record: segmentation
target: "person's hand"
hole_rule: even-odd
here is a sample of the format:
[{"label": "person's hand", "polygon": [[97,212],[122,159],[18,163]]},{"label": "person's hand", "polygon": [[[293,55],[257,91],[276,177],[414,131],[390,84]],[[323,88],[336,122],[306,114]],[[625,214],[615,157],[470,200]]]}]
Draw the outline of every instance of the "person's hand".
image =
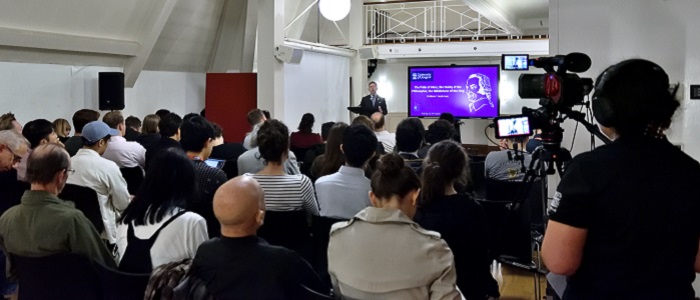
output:
[{"label": "person's hand", "polygon": [[381,113],[383,113],[383,111],[380,105],[378,108],[378,111]]},{"label": "person's hand", "polygon": [[503,150],[509,149],[508,148],[508,144],[506,139],[501,139],[499,142],[499,147]]}]

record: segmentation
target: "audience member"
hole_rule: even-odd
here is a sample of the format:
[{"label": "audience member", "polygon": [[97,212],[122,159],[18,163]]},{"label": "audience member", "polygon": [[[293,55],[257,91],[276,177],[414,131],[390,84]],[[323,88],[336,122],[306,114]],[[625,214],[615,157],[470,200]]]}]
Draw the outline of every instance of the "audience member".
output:
[{"label": "audience member", "polygon": [[319,156],[313,161],[310,172],[314,178],[318,178],[335,173],[339,170],[341,166],[345,163],[345,158],[340,148],[341,143],[342,145],[344,129],[348,127],[348,124],[342,122],[338,122],[333,125],[329,132],[328,138],[326,142],[325,153]]},{"label": "audience member", "polygon": [[406,164],[412,168],[416,173],[420,174],[422,165],[422,158],[418,155],[418,151],[424,142],[424,127],[421,121],[416,118],[408,118],[403,120],[398,124],[396,132],[396,140],[395,151],[405,160]]},{"label": "audience member", "polygon": [[243,142],[243,146],[247,149],[251,149],[257,147],[257,132],[259,128],[267,119],[263,113],[260,109],[254,109],[249,111],[247,115],[247,120],[251,127],[251,131],[247,133],[245,137]]},{"label": "audience member", "polygon": [[385,128],[385,115],[379,112],[376,112],[372,114],[371,118],[374,123],[374,130],[376,135],[379,142],[381,142],[384,149],[387,153],[393,152],[395,144],[395,134],[388,132]]},{"label": "audience member", "polygon": [[[248,150],[239,156],[237,160],[238,171],[238,175],[242,175],[250,172],[251,174],[259,172],[265,168],[265,161],[262,157],[258,146],[255,147],[255,148]],[[287,158],[283,164],[285,173],[290,175],[301,174],[296,157],[293,152],[289,151],[287,153]]]},{"label": "audience member", "polygon": [[[161,136],[159,132],[159,128],[160,116],[153,114],[151,114],[144,117],[141,133],[135,140],[147,150],[152,149],[155,145],[159,143]],[[149,155],[147,151],[147,158]]]},{"label": "audience member", "polygon": [[361,125],[354,125],[345,129],[343,135],[343,142],[340,147],[345,157],[345,165],[340,167],[337,173],[321,177],[316,180],[315,185],[321,216],[342,219],[349,219],[363,209],[371,205],[367,192],[370,190],[370,181],[365,175],[364,169],[374,154],[373,146],[376,145],[377,139],[372,131]]},{"label": "audience member", "polygon": [[54,119],[53,126],[58,136],[61,143],[65,143],[69,138],[70,133],[72,129],[70,123],[65,119],[60,118],[55,120]]},{"label": "audience member", "polygon": [[263,223],[266,208],[265,197],[259,184],[249,176],[239,176],[222,185],[217,191],[214,198],[214,212],[220,223],[222,237],[217,237],[205,242],[199,247],[191,268],[191,275],[206,282],[207,291],[218,299],[307,299],[305,288],[323,293],[327,293],[320,280],[308,263],[295,252],[282,247],[269,245],[266,241],[256,236],[257,231]]},{"label": "audience member", "polygon": [[568,276],[563,299],[692,299],[695,295],[692,285],[696,272],[700,271],[700,255],[698,251],[700,220],[700,202],[696,191],[700,174],[700,164],[668,141],[664,133],[671,125],[674,112],[681,105],[670,90],[669,77],[661,67],[647,60],[630,59],[607,68],[596,80],[592,103],[594,115],[602,130],[614,142],[576,156],[567,167],[550,207],[551,211],[542,249],[542,258],[550,272]]},{"label": "audience member", "polygon": [[324,154],[326,147],[327,141],[331,127],[336,123],[334,122],[327,122],[322,124],[321,129],[321,137],[323,141],[322,143],[315,145],[309,149],[306,153],[300,168],[302,174],[306,175],[313,180],[313,176],[310,171],[314,161],[317,157]]},{"label": "audience member", "polygon": [[102,121],[93,121],[81,128],[81,136],[85,145],[71,159],[71,164],[76,171],[68,179],[67,183],[90,188],[96,191],[105,228],[102,237],[113,248],[116,244],[116,226],[119,213],[125,209],[129,203],[130,197],[126,183],[116,163],[101,157],[105,151],[112,135],[120,135],[119,131],[112,129]]},{"label": "audience member", "polygon": [[146,150],[143,146],[136,142],[127,141],[123,136],[126,131],[125,121],[120,111],[113,111],[106,114],[103,118],[103,122],[107,124],[109,127],[118,131],[117,135],[112,136],[102,157],[116,163],[119,168],[131,168],[138,167],[145,168]]},{"label": "audience member", "polygon": [[117,232],[117,243],[121,259],[119,266],[120,270],[133,273],[149,273],[155,268],[164,264],[194,257],[198,246],[208,239],[206,222],[202,216],[185,210],[186,204],[197,196],[194,165],[180,149],[167,149],[158,154],[154,159],[153,164],[145,176],[143,185],[122,215]]},{"label": "audience member", "polygon": [[522,181],[525,176],[525,168],[529,168],[532,158],[531,154],[525,152],[525,146],[528,141],[528,137],[522,138],[508,138],[501,142],[507,147],[503,148],[499,151],[495,151],[489,152],[485,159],[484,166],[486,178],[491,179],[507,181]]},{"label": "audience member", "polygon": [[174,113],[170,113],[160,118],[158,124],[158,128],[160,135],[160,140],[149,148],[146,148],[146,168],[149,168],[149,163],[153,157],[163,150],[171,148],[177,148],[182,149],[180,144],[181,134],[180,128],[183,122],[179,115]]},{"label": "audience member", "polygon": [[444,120],[451,124],[454,127],[455,131],[453,136],[452,139],[457,142],[461,144],[461,134],[460,127],[463,123],[458,120],[450,113],[444,112],[446,113],[442,113],[439,117],[439,120]]},{"label": "audience member", "polygon": [[425,158],[431,146],[439,142],[444,140],[448,140],[452,139],[455,134],[454,126],[448,122],[444,120],[439,119],[429,125],[428,129],[425,133],[425,138],[426,144],[418,150],[418,157]]},{"label": "audience member", "polygon": [[461,291],[467,299],[485,299],[489,297],[498,298],[499,294],[498,284],[491,274],[489,248],[490,244],[486,216],[482,207],[467,194],[457,194],[456,185],[465,185],[469,175],[468,156],[461,145],[451,140],[449,136],[445,140],[435,143],[430,149],[424,163],[422,177],[422,187],[419,208],[414,220],[424,228],[438,232],[447,243],[453,253],[457,272],[457,284]]},{"label": "audience member", "polygon": [[370,197],[373,207],[368,207],[359,212],[351,221],[334,224],[331,230],[328,251],[328,261],[329,271],[336,295],[342,298],[355,299],[461,299],[461,295],[456,285],[456,273],[451,250],[438,233],[424,229],[411,220],[416,212],[416,203],[421,185],[419,179],[411,168],[405,166],[402,158],[398,154],[390,153],[381,158],[377,170],[372,176]]},{"label": "audience member", "polygon": [[200,116],[201,117],[199,114],[195,113],[189,113],[183,116],[183,122],[185,122],[191,119],[196,116]]},{"label": "audience member", "polygon": [[14,130],[21,134],[22,130],[22,126],[11,112],[6,113],[1,116],[0,117],[0,130]]},{"label": "audience member", "polygon": [[14,168],[22,161],[22,156],[28,152],[30,144],[22,135],[13,130],[0,130],[0,214],[9,208],[20,203],[21,197],[25,189],[25,185],[21,184],[17,179],[17,172]]},{"label": "audience member", "polygon": [[261,110],[262,114],[264,115],[266,120],[271,119],[271,116],[269,111],[267,110]]},{"label": "audience member", "polygon": [[224,160],[225,162],[222,168],[228,179],[235,178],[238,174],[238,165],[237,160],[246,150],[241,143],[225,143],[223,135],[223,129],[218,125],[213,122],[215,139],[213,145],[212,152],[210,158]]},{"label": "audience member", "polygon": [[534,136],[527,142],[526,147],[526,151],[531,154],[539,147],[543,145],[543,143],[541,135],[541,129],[536,129],[535,132]]},{"label": "audience member", "polygon": [[82,109],[77,111],[73,115],[72,120],[75,132],[73,136],[68,139],[65,143],[65,147],[68,152],[70,156],[74,156],[84,145],[83,139],[81,137],[82,131],[85,125],[91,122],[98,120],[101,114],[97,111],[89,109]]},{"label": "audience member", "polygon": [[206,117],[205,108],[203,108],[200,112],[200,116],[204,117],[205,119]]},{"label": "audience member", "polygon": [[290,148],[302,149],[306,149],[310,148],[315,145],[323,143],[321,136],[317,133],[313,133],[313,126],[315,122],[314,114],[309,113],[305,113],[302,117],[298,127],[298,131],[291,134],[290,141]]},{"label": "audience member", "polygon": [[161,119],[165,116],[171,113],[172,112],[166,109],[160,109],[156,111],[155,114],[156,115]]},{"label": "audience member", "polygon": [[246,174],[254,177],[260,184],[265,194],[266,209],[269,211],[296,211],[303,210],[310,214],[319,215],[318,204],[314,192],[313,185],[309,178],[301,174],[289,174],[285,173],[285,168],[283,164],[289,152],[289,133],[286,125],[275,119],[264,122],[258,131],[257,140],[261,158],[264,159],[265,167],[257,173],[253,174],[248,173]]},{"label": "audience member", "polygon": [[22,130],[23,135],[30,143],[30,148],[24,156],[23,154],[22,161],[16,166],[17,172],[17,179],[26,182],[26,171],[28,158],[32,150],[40,145],[48,143],[56,143],[61,144],[55,131],[53,125],[50,121],[43,119],[38,119],[26,123]]},{"label": "audience member", "polygon": [[[6,254],[10,256],[14,255],[32,257],[48,256],[60,253],[75,253],[87,256],[111,267],[115,267],[115,262],[92,224],[81,212],[57,197],[72,174],[70,155],[58,144],[45,144],[36,148],[29,157],[27,172],[27,178],[31,183],[31,190],[25,192],[22,198],[22,203],[7,210],[0,218],[0,246]],[[11,279],[15,278],[15,271],[11,264],[8,273]]]},{"label": "audience member", "polygon": [[180,142],[188,157],[193,160],[198,189],[198,197],[191,199],[187,204],[187,209],[192,211],[202,216],[206,220],[210,237],[218,236],[220,230],[219,225],[214,215],[212,207],[212,203],[215,192],[221,185],[227,181],[226,174],[221,170],[207,165],[204,161],[208,159],[212,150],[212,144],[214,136],[214,128],[206,119],[198,115],[196,115],[183,122],[181,131],[182,133]]},{"label": "audience member", "polygon": [[141,135],[141,130],[142,124],[141,120],[137,117],[133,116],[130,116],[125,119],[126,132],[125,130],[124,138],[128,141],[133,142],[135,142],[137,138]]}]

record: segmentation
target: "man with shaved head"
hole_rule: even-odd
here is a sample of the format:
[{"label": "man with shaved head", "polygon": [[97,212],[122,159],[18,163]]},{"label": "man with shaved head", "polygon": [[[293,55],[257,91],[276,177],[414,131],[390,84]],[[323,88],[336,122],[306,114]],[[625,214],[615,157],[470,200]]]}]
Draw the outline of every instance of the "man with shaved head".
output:
[{"label": "man with shaved head", "polygon": [[213,203],[214,213],[221,226],[221,237],[214,238],[204,243],[199,247],[192,265],[192,275],[205,282],[208,292],[217,299],[304,299],[307,292],[303,287],[323,293],[328,291],[308,263],[295,252],[283,247],[269,245],[266,241],[256,236],[258,228],[263,225],[265,210],[264,193],[256,180],[247,176],[239,176],[222,185],[215,193]]},{"label": "man with shaved head", "polygon": [[16,255],[34,257],[46,256],[61,253],[77,253],[102,262],[109,266],[116,266],[115,262],[93,225],[82,213],[67,202],[59,199],[58,195],[65,185],[68,178],[72,173],[71,162],[68,152],[60,144],[48,143],[36,147],[29,156],[27,167],[27,179],[31,184],[31,190],[25,192],[20,204],[9,209],[0,218],[0,248],[8,255]]}]

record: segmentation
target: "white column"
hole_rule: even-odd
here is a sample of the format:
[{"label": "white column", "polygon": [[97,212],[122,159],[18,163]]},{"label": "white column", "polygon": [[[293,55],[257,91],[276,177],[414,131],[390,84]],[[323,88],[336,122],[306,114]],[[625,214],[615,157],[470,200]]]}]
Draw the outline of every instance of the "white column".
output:
[{"label": "white column", "polygon": [[[364,6],[362,0],[352,0],[352,4],[350,13],[348,17],[350,26],[348,39],[350,47],[356,50],[363,46],[366,32],[364,17]],[[367,60],[360,60],[358,53],[350,60],[350,68],[352,80],[352,98],[349,105],[358,106],[362,98],[367,92]]]},{"label": "white column", "polygon": [[257,58],[257,85],[258,107],[270,111],[272,118],[282,118],[284,114],[284,64],[275,58],[274,54],[276,46],[282,45],[284,41],[284,0],[258,0],[258,35]]}]

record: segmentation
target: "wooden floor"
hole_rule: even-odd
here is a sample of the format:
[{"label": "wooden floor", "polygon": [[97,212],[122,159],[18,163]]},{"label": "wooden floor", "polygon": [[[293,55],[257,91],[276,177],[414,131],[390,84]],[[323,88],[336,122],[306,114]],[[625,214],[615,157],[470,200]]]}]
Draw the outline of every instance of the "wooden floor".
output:
[{"label": "wooden floor", "polygon": [[[535,300],[534,277],[533,273],[508,265],[499,263],[494,267],[493,272],[494,278],[498,281],[501,295],[500,300]],[[540,275],[540,287],[542,299],[545,299],[546,279],[544,275]]]}]

